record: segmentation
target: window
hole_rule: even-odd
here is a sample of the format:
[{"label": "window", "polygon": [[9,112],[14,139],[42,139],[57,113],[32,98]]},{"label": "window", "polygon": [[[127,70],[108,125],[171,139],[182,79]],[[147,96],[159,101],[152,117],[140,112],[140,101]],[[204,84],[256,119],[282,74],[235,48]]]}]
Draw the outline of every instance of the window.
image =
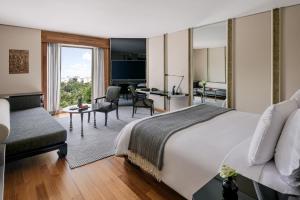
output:
[{"label": "window", "polygon": [[60,106],[61,108],[72,105],[76,105],[79,97],[83,97],[82,98],[83,103],[91,103],[92,75],[91,77],[92,71],[92,48],[86,48],[67,46],[61,46],[61,76],[60,99]]}]

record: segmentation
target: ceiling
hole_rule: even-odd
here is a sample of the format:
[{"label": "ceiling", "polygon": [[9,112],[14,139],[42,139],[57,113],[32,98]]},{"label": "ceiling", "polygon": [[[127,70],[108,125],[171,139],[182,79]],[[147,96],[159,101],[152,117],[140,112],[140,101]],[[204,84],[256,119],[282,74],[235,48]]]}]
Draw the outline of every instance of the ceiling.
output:
[{"label": "ceiling", "polygon": [[46,30],[105,37],[150,37],[198,26],[225,20],[231,18],[252,14],[272,9],[273,8],[299,4],[300,0],[83,0],[0,0],[0,24],[12,25]]}]

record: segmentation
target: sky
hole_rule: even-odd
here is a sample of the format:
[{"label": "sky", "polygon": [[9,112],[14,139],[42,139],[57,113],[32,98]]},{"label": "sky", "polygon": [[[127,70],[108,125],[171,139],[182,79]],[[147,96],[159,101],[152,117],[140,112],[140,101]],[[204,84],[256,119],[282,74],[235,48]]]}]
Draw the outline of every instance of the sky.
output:
[{"label": "sky", "polygon": [[89,77],[91,77],[91,66],[92,66],[91,62],[92,56],[92,49],[84,48],[65,47],[61,47],[61,78],[63,79],[67,77],[71,77],[78,76],[82,78]]}]

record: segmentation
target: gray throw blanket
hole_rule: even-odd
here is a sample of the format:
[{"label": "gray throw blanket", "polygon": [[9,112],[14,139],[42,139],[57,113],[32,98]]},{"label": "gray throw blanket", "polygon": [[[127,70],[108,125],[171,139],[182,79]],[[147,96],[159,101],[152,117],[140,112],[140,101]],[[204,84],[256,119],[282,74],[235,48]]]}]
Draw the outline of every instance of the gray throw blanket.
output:
[{"label": "gray throw blanket", "polygon": [[203,104],[197,106],[191,107],[187,109],[176,112],[158,116],[154,116],[154,117],[140,122],[135,125],[132,130],[129,145],[129,150],[134,153],[137,154],[151,163],[159,170],[161,170],[163,165],[163,159],[164,147],[168,139],[175,133],[181,130],[189,127],[199,123],[207,121],[219,115],[232,110],[230,109],[208,105]]}]

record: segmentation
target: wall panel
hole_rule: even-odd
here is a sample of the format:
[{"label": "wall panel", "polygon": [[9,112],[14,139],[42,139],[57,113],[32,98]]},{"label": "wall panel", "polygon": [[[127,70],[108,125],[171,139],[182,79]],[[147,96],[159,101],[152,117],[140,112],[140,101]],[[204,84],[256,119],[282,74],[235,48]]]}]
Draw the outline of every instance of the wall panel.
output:
[{"label": "wall panel", "polygon": [[281,57],[282,55],[281,72],[282,72],[281,77],[281,99],[284,100],[289,98],[296,90],[300,89],[300,77],[299,79],[300,71],[300,28],[299,24],[300,18],[300,5],[296,6],[288,7],[282,9],[282,42]]},{"label": "wall panel", "polygon": [[[147,47],[148,53],[147,51],[148,56],[147,61],[148,59],[148,87],[151,88],[156,88],[160,90],[164,90],[164,36],[160,36],[156,37],[153,37],[148,39],[148,49]],[[154,105],[156,109],[164,110],[164,98],[160,96],[154,95],[150,95],[150,98],[154,100]]]},{"label": "wall panel", "polygon": [[263,112],[267,106],[271,105],[271,12],[267,12],[245,17],[237,18],[234,25],[234,46],[233,46],[235,54],[233,60],[234,64],[235,96],[235,106],[237,110],[259,113]]}]

